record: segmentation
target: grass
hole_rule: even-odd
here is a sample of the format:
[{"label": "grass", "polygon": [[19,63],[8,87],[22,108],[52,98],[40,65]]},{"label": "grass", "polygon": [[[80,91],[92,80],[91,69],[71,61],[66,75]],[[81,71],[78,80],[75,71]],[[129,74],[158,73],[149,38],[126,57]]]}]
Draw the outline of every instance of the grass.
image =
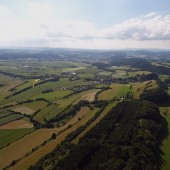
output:
[{"label": "grass", "polygon": [[89,73],[85,73],[83,74],[82,73],[78,74],[79,77],[88,78],[94,78],[94,74]]},{"label": "grass", "polygon": [[20,106],[25,106],[31,109],[36,111],[36,110],[44,108],[48,103],[43,101],[36,101],[29,103],[25,103]]},{"label": "grass", "polygon": [[3,111],[1,111],[0,114],[0,119],[4,117],[8,116],[12,114],[12,112],[9,112],[5,110]]},{"label": "grass", "polygon": [[87,113],[83,118],[70,128],[66,130],[62,133],[58,135],[56,139],[52,140],[45,145],[46,146],[41,147],[36,151],[34,152],[30,155],[26,157],[20,161],[12,168],[13,170],[24,169],[28,169],[30,165],[34,165],[38,160],[50,152],[65,139],[67,135],[75,131],[75,130],[83,125],[94,116],[95,112],[99,109],[94,108],[94,110],[87,112]]},{"label": "grass", "polygon": [[164,81],[163,82],[169,78],[169,75],[161,75],[158,77],[162,80],[160,81]]},{"label": "grass", "polygon": [[81,100],[86,100],[90,102],[94,101],[95,100],[95,96],[98,91],[101,91],[98,89],[92,89],[94,90],[90,90],[80,93],[81,95],[79,99],[74,102],[74,104],[76,104]]},{"label": "grass", "polygon": [[52,118],[58,114],[68,106],[76,101],[84,94],[88,92],[90,91],[88,91],[86,92],[79,93],[69,97],[70,98],[64,98],[66,99],[61,98],[60,100],[56,100],[55,102],[56,103],[51,105],[47,107],[46,107],[39,112],[34,118],[36,120],[43,124],[44,122],[45,124],[44,119],[45,117],[48,120]]},{"label": "grass", "polygon": [[43,93],[45,94],[42,93],[38,95],[37,94],[34,98],[33,96],[33,99],[40,98],[46,98],[48,100],[52,100],[61,98],[71,93],[71,91],[69,90],[56,90],[58,91],[54,91],[49,93]]},{"label": "grass", "polygon": [[22,116],[17,114],[12,114],[8,116],[0,119],[0,126],[1,126],[8,123],[18,119],[21,118],[22,118]]},{"label": "grass", "polygon": [[113,96],[114,98],[117,94],[120,88],[120,86],[123,86],[119,84],[113,84],[112,86],[111,84],[111,89],[105,90],[107,91],[104,91],[98,95],[98,99],[101,100],[108,100],[113,99]]},{"label": "grass", "polygon": [[[132,86],[132,90],[133,96],[135,99],[139,99],[140,94],[142,94],[142,93],[145,89],[146,87],[149,91],[149,89],[153,89],[157,87],[158,87],[158,86],[155,80],[151,80],[153,81],[146,81],[142,83],[135,83],[131,84]],[[148,82],[152,82],[148,85],[150,86],[146,85],[149,83]]]},{"label": "grass", "polygon": [[0,140],[1,138],[0,143],[0,150],[3,146],[4,147],[13,142],[17,140],[27,134],[33,131],[34,129],[32,128],[30,129],[12,129],[8,130],[4,129],[0,129]]},{"label": "grass", "polygon": [[112,76],[112,77],[117,78],[125,78],[127,75],[127,71],[123,70],[115,70],[115,72]]},{"label": "grass", "polygon": [[[132,91],[133,95],[135,99],[138,99],[140,95],[146,88],[149,89],[156,88],[158,86],[156,82],[157,81],[151,80],[153,81],[146,81],[142,83],[133,83],[130,85],[131,84],[126,85],[122,84],[112,84],[110,87],[112,88],[107,90],[99,94],[99,100],[109,100],[114,98],[115,97],[121,97],[127,94],[128,91]],[[130,89],[130,87],[132,84],[132,89]],[[150,82],[149,84],[147,83]]]},{"label": "grass", "polygon": [[78,72],[86,74],[92,74],[97,73],[104,70],[99,69],[95,66],[87,66],[86,68],[75,71]]},{"label": "grass", "polygon": [[128,72],[128,77],[133,77],[137,75],[140,75],[145,74],[145,75],[150,73],[152,72],[146,71],[134,71],[132,72]]},{"label": "grass", "polygon": [[11,94],[10,89],[13,88],[14,88],[19,85],[22,84],[22,80],[21,80],[18,78],[14,78],[0,74],[0,81],[1,83],[4,82],[2,83],[6,85],[2,87],[0,87],[0,95],[1,93],[0,97],[0,101],[2,101],[5,99],[3,98]]},{"label": "grass", "polygon": [[130,67],[126,65],[124,66],[113,66],[109,68],[112,70],[119,70],[120,69],[125,70],[129,70]]},{"label": "grass", "polygon": [[105,71],[97,73],[100,75],[107,76],[111,75],[113,72],[108,72]]},{"label": "grass", "polygon": [[129,90],[130,89],[130,85],[116,84],[112,84],[110,87],[112,88],[107,90],[99,94],[98,98],[100,99],[98,100],[109,100],[114,98],[115,97],[120,97],[126,95],[126,94]]},{"label": "grass", "polygon": [[[167,138],[165,139],[164,140],[161,148],[163,153],[164,153],[163,160],[164,158],[165,164],[161,169],[162,170],[169,170],[170,168],[170,149],[169,151],[170,147],[170,134],[169,134]],[[166,115],[165,117],[168,123],[168,128],[170,133],[170,115],[170,113],[167,117]],[[170,108],[169,109],[170,111]]]},{"label": "grass", "polygon": [[51,105],[47,107],[46,107],[39,112],[34,116],[34,120],[36,120],[42,124],[46,123],[45,122],[44,119],[48,117],[46,116],[52,115],[54,115],[50,117],[53,117],[58,114],[61,110],[57,109],[57,107],[53,104]]},{"label": "grass", "polygon": [[25,116],[25,118],[13,121],[1,126],[0,125],[0,129],[22,129],[33,128],[33,124],[29,121],[29,118],[26,118]]},{"label": "grass", "polygon": [[[57,137],[56,140],[53,140],[43,147],[42,147],[35,152],[30,155],[31,156],[26,157],[18,163],[16,167],[22,163],[22,166],[29,166],[34,162],[41,158],[44,154],[48,153],[54,149],[60,142],[64,140],[67,135],[72,132],[85,123],[95,114],[93,111],[95,111],[99,110],[94,108],[94,110],[92,111],[88,111],[82,119],[76,123],[75,122],[71,120],[63,127],[58,128],[48,129],[43,128],[35,131],[27,135],[23,138],[13,143],[7,147],[0,150],[0,160],[4,161],[3,162],[3,165],[4,167],[10,164],[12,160],[14,160],[23,157],[26,153],[31,152],[32,148],[36,148],[35,147],[40,145],[41,144],[46,140],[50,138],[53,133],[57,133],[65,128],[72,122],[73,124],[72,127],[66,130]],[[73,119],[77,118],[75,119],[78,120],[77,114]],[[29,163],[27,164],[23,163],[23,161],[25,162],[29,161]],[[20,168],[23,169],[28,169],[26,168]],[[81,113],[79,116],[81,117]],[[18,168],[16,169],[21,169],[19,168]],[[31,162],[30,159],[32,160]]]},{"label": "grass", "polygon": [[3,163],[3,165],[4,167],[10,164],[12,161],[13,160],[17,159],[23,156],[27,153],[29,152],[34,148],[42,143],[50,137],[51,135],[55,130],[56,129],[40,129],[31,133],[16,141],[11,144],[7,147],[4,148],[0,150],[0,159]]},{"label": "grass", "polygon": [[18,91],[27,87],[32,86],[34,81],[35,81],[35,79],[31,79],[22,84],[16,87],[17,92]]},{"label": "grass", "polygon": [[63,69],[63,72],[73,72],[84,69],[86,67],[74,67],[76,68],[71,68]]},{"label": "grass", "polygon": [[20,113],[28,115],[32,115],[35,111],[35,110],[29,108],[23,105],[16,105],[18,106],[14,106],[14,107],[10,109],[16,112],[20,112]]},{"label": "grass", "polygon": [[[69,88],[80,85],[86,85],[92,83],[90,82],[83,82],[83,80],[82,79],[74,81],[72,81],[70,82],[68,78],[61,78],[60,81],[54,82],[47,82],[47,83],[36,86],[34,87],[36,88],[32,88],[17,95],[10,98],[9,101],[15,100],[15,101],[19,100],[17,101],[22,101],[28,99],[33,99],[39,97],[43,95],[42,92],[43,91],[49,89],[49,88],[54,90],[58,89],[62,87],[69,87]],[[44,94],[47,98],[48,96],[50,97],[48,98],[56,96],[54,91],[54,96],[51,95],[53,95],[52,93]],[[65,91],[62,91],[58,92],[60,91],[56,92],[57,94],[62,96],[62,93],[69,93],[69,91],[63,92]]]},{"label": "grass", "polygon": [[167,63],[163,62],[159,63],[155,62],[152,62],[152,65],[157,66],[162,66],[168,68],[170,68],[170,63],[165,62]]},{"label": "grass", "polygon": [[[90,90],[88,91],[82,92],[69,97],[69,98],[58,100],[54,103],[56,103],[56,105],[52,105],[48,107],[50,108],[45,108],[35,116],[36,120],[38,120],[38,121],[41,120],[41,123],[44,123],[44,118],[46,118],[48,120],[52,118],[58,114],[68,106],[71,104],[76,104],[79,100],[84,98],[85,96],[90,99],[91,99],[89,95],[92,95],[96,93],[98,91],[96,90]],[[42,117],[39,119],[39,118],[37,119],[37,117]]]},{"label": "grass", "polygon": [[119,97],[125,96],[130,89],[130,85],[122,85],[119,90],[117,94],[117,96],[121,96]]}]

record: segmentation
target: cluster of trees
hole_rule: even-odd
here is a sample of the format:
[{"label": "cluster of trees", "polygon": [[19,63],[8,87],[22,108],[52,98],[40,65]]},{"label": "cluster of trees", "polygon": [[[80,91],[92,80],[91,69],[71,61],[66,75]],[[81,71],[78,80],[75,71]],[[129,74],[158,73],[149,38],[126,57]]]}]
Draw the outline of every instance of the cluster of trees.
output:
[{"label": "cluster of trees", "polygon": [[169,102],[170,98],[170,97],[165,89],[158,87],[158,88],[147,90],[143,92],[140,96],[141,99],[150,101],[154,103],[159,105],[166,104]]},{"label": "cluster of trees", "polygon": [[51,104],[52,103],[45,98],[36,98],[35,101],[43,101],[49,103],[47,104]]},{"label": "cluster of trees", "polygon": [[59,77],[54,75],[52,75],[52,78],[41,81],[37,83],[37,85],[46,84],[44,83],[50,82],[54,82],[59,81]]},{"label": "cluster of trees", "polygon": [[0,87],[4,87],[6,85],[4,83],[0,83]]},{"label": "cluster of trees", "polygon": [[53,92],[53,89],[48,89],[41,92],[44,93],[42,94]]},{"label": "cluster of trees", "polygon": [[79,93],[89,90],[96,88],[92,85],[83,85],[79,86],[75,86],[69,89],[73,91],[73,92],[63,97],[66,98],[67,98],[75,94]]},{"label": "cluster of trees", "polygon": [[111,63],[114,65],[119,66],[124,65],[128,65],[132,67],[133,68],[139,68],[139,69],[148,71],[153,72],[159,74],[164,74],[169,75],[170,73],[170,68],[162,66],[155,66],[150,63],[150,62],[145,59],[137,58],[113,58]]},{"label": "cluster of trees", "polygon": [[139,80],[142,81],[154,80],[158,80],[159,78],[157,74],[155,73],[151,73],[147,74],[137,75],[136,78],[140,77],[139,78]]},{"label": "cluster of trees", "polygon": [[72,148],[69,154],[51,168],[57,170],[65,170],[69,169],[71,170],[78,169],[76,170],[89,169],[111,169],[118,170],[123,169],[127,170],[129,169],[133,170],[144,169],[158,169],[159,165],[160,155],[159,150],[159,146],[162,139],[162,133],[164,122],[159,112],[158,107],[150,102],[142,101],[129,101],[120,103],[108,113],[106,117],[98,124],[81,138],[80,142]]},{"label": "cluster of trees", "polygon": [[106,69],[112,66],[112,65],[117,66],[128,65],[132,67],[133,68],[139,68],[139,69],[148,71],[153,72],[159,74],[163,74],[170,75],[170,68],[162,66],[155,66],[150,63],[150,62],[145,59],[140,58],[136,58],[132,57],[134,58],[118,57],[112,57],[110,62],[106,64],[106,63],[95,63],[91,64],[98,67],[96,68],[102,69]]}]

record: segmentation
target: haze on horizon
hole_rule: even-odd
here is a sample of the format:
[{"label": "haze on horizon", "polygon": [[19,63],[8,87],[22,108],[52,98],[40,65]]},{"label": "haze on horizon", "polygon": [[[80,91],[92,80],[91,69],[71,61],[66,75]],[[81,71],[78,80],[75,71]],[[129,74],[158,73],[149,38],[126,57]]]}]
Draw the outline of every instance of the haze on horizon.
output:
[{"label": "haze on horizon", "polygon": [[134,48],[147,48],[170,49],[170,0],[145,0],[141,1],[133,0],[99,0],[31,0],[0,0],[0,48],[9,47],[43,47],[66,48],[77,48],[100,49],[111,49]]}]

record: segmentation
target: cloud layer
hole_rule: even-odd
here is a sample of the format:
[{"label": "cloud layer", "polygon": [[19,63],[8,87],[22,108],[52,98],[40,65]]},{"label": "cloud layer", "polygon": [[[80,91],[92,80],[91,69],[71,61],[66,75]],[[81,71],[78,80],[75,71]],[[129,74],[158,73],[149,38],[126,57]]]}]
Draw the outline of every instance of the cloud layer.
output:
[{"label": "cloud layer", "polygon": [[104,37],[108,38],[115,39],[115,38],[124,40],[125,39],[140,40],[138,41],[147,40],[170,40],[170,15],[163,16],[152,13],[142,16],[138,18],[134,18],[126,21],[120,24],[114,26],[105,30],[104,33]]},{"label": "cloud layer", "polygon": [[170,48],[169,42],[170,40],[170,15],[160,15],[153,12],[139,17],[130,19],[119,24],[114,25],[111,27],[102,29],[98,29],[91,23],[84,21],[62,21],[58,20],[53,17],[55,12],[53,7],[47,4],[42,4],[30,3],[27,7],[28,18],[26,19],[17,18],[15,14],[11,12],[8,8],[4,6],[0,6],[0,46],[23,46],[56,47],[65,47],[90,48],[88,47],[97,48],[122,48],[127,48],[134,47],[138,48],[147,46],[148,48],[147,44],[150,44],[150,48]]}]

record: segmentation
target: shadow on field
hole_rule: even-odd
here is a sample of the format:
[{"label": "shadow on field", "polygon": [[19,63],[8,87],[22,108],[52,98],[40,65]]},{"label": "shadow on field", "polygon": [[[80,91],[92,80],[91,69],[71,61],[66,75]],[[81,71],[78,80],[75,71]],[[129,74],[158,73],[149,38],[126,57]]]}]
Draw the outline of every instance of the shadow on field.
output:
[{"label": "shadow on field", "polygon": [[163,126],[160,134],[161,134],[158,138],[159,146],[160,146],[157,150],[156,152],[157,158],[157,162],[155,162],[159,165],[159,169],[160,169],[168,163],[164,160],[164,154],[162,150],[161,151],[161,145],[162,147],[163,140],[167,138],[169,134],[168,125],[168,123],[165,117],[162,116],[162,124]]}]

